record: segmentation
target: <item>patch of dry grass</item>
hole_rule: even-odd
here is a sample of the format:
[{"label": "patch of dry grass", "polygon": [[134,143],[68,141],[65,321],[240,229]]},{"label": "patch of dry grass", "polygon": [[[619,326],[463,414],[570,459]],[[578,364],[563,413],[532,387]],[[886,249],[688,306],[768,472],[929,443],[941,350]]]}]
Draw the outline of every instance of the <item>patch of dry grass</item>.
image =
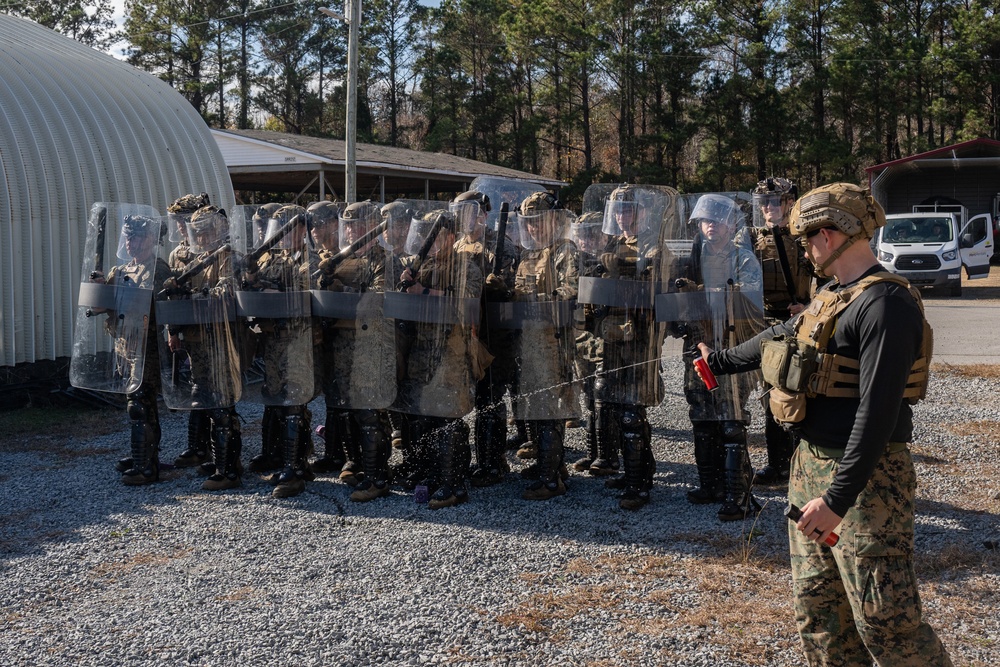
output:
[{"label": "patch of dry grass", "polygon": [[931,364],[931,370],[932,372],[971,378],[1000,379],[1000,365],[992,364],[981,364],[955,365],[935,362]]},{"label": "patch of dry grass", "polygon": [[164,565],[172,561],[189,555],[194,549],[188,547],[179,547],[168,553],[159,553],[143,552],[132,555],[122,561],[100,563],[90,570],[96,578],[108,578],[113,579],[138,568],[152,566],[156,567]]},{"label": "patch of dry grass", "polygon": [[996,443],[1000,437],[1000,422],[988,420],[976,420],[978,421],[962,422],[944,424],[945,429],[956,435],[967,437],[973,437],[984,440],[991,443]]}]

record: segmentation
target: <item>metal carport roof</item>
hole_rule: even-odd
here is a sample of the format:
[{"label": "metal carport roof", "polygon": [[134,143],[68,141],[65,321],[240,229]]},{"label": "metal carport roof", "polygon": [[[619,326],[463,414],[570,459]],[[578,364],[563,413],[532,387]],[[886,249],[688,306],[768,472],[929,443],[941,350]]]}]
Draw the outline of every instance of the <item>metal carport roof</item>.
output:
[{"label": "metal carport roof", "polygon": [[[212,130],[229,170],[235,191],[313,193],[322,198],[328,193],[343,198],[345,153],[345,142],[341,140],[258,130]],[[424,197],[438,193],[457,193],[465,190],[476,176],[491,176],[531,182],[556,191],[566,183],[524,172],[447,154],[416,151],[404,148],[358,143],[356,157],[358,199],[371,198],[383,201],[402,196]]]}]

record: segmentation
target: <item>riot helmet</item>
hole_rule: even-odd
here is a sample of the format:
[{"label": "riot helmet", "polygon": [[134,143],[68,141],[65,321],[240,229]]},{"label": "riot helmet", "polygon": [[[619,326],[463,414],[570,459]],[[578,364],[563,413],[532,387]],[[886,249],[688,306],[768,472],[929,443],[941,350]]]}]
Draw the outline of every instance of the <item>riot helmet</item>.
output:
[{"label": "riot helmet", "polygon": [[381,211],[382,221],[386,223],[386,229],[379,241],[387,250],[401,250],[405,243],[411,220],[414,216],[414,210],[402,201],[394,201],[382,207]]},{"label": "riot helmet", "polygon": [[637,236],[639,229],[639,216],[640,212],[638,187],[630,184],[623,184],[611,192],[605,204],[603,231],[610,236],[625,235],[628,239]]},{"label": "riot helmet", "polygon": [[314,245],[324,249],[331,250],[339,246],[338,230],[339,210],[335,202],[325,201],[320,201],[312,204],[306,209],[311,217],[311,233]]},{"label": "riot helmet", "polygon": [[276,203],[266,203],[257,208],[252,219],[256,236],[254,240],[254,247],[266,238],[269,224],[272,217],[278,210],[282,208],[282,204]]},{"label": "riot helmet", "polygon": [[199,253],[211,251],[221,246],[229,235],[229,223],[225,210],[209,205],[200,208],[192,214],[187,226],[189,244],[192,250]]},{"label": "riot helmet", "polygon": [[457,232],[458,226],[454,214],[445,210],[436,210],[427,213],[420,218],[412,219],[403,252],[408,255],[417,255],[421,249],[436,225],[440,227],[440,231],[437,236],[428,253],[428,257],[433,256],[439,252],[445,243],[441,240],[449,234],[453,237]]},{"label": "riot helmet", "polygon": [[575,223],[572,227],[572,238],[581,253],[595,256],[602,252],[610,239],[608,235],[603,232],[603,216],[601,212],[591,210],[575,219]]},{"label": "riot helmet", "polygon": [[370,200],[349,204],[341,214],[339,229],[339,247],[342,251],[373,229],[381,222],[380,205]]},{"label": "riot helmet", "polygon": [[473,231],[477,225],[484,225],[486,216],[492,209],[489,197],[484,193],[471,190],[460,194],[449,204],[449,210],[454,214],[460,231],[467,233]]},{"label": "riot helmet", "polygon": [[160,219],[142,215],[124,215],[117,253],[117,257],[125,262],[134,259],[142,260],[154,253],[158,243],[161,229],[160,224]]},{"label": "riot helmet", "polygon": [[298,223],[278,241],[277,247],[287,249],[301,249],[303,241],[308,236],[309,220],[310,216],[303,207],[296,205],[285,205],[276,210],[269,219],[265,240],[271,239],[287,224],[294,222]]},{"label": "riot helmet", "polygon": [[200,208],[210,205],[210,199],[208,194],[203,192],[199,194],[187,194],[177,199],[168,207],[169,231],[169,240],[176,243],[188,238],[185,227],[194,212]]},{"label": "riot helmet", "polygon": [[569,233],[568,224],[571,217],[558,200],[550,192],[543,191],[529,194],[521,203],[517,217],[517,226],[519,234],[519,244],[526,249],[536,249],[550,246],[562,239],[567,238]]},{"label": "riot helmet", "polygon": [[742,223],[744,215],[738,204],[728,197],[718,194],[705,194],[698,199],[689,219],[690,223],[696,225],[702,237],[711,244],[718,244],[727,242],[733,238]]}]

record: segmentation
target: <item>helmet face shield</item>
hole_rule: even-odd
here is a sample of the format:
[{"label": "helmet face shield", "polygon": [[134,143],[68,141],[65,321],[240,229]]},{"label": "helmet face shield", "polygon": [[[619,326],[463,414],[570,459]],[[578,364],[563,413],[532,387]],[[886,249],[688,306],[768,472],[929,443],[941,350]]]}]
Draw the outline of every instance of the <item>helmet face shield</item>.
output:
[{"label": "helmet face shield", "polygon": [[568,238],[569,234],[568,224],[571,219],[569,212],[561,209],[554,210],[543,210],[517,216],[517,227],[519,235],[519,244],[522,248],[530,250],[549,247],[561,240]]},{"label": "helmet face shield", "polygon": [[367,217],[362,219],[344,219],[340,221],[338,235],[338,246],[341,251],[345,249],[376,227],[380,223],[377,217]]},{"label": "helmet face shield", "polygon": [[229,233],[229,226],[228,221],[224,213],[218,210],[197,211],[187,224],[188,240],[190,246],[193,251],[198,253],[211,251],[221,246]]},{"label": "helmet face shield", "polygon": [[129,261],[133,259],[142,260],[156,253],[156,249],[158,245],[161,220],[158,218],[132,214],[124,216],[117,251],[117,257],[123,261]]},{"label": "helmet face shield", "polygon": [[481,208],[480,203],[472,199],[461,201],[454,201],[449,204],[449,211],[455,216],[458,228],[461,232],[466,233],[472,232],[478,226],[482,226],[485,219],[485,215],[481,216]]},{"label": "helmet face shield", "polygon": [[610,236],[626,235],[628,237],[633,237],[637,235],[639,230],[639,207],[636,201],[624,201],[609,199],[605,206],[603,231]]},{"label": "helmet face shield", "polygon": [[581,253],[595,256],[604,250],[610,238],[603,230],[603,217],[594,213],[587,213],[577,219],[571,230],[571,238]]}]

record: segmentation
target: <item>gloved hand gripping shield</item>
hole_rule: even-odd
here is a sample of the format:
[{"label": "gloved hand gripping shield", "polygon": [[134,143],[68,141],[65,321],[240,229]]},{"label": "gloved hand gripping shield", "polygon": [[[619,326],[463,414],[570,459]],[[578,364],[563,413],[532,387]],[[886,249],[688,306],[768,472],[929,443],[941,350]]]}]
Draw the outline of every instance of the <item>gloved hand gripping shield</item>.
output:
[{"label": "gloved hand gripping shield", "polygon": [[662,244],[662,234],[676,214],[677,192],[668,187],[625,185],[617,187],[601,184],[589,187],[584,197],[585,207],[595,208],[602,192],[612,188],[604,200],[602,229],[611,239],[586,275],[581,275],[578,300],[592,315],[596,334],[603,340],[604,352],[603,369],[597,379],[595,393],[599,400],[616,403],[647,406],[659,404],[663,397],[663,387],[659,372],[659,357],[665,329],[654,317],[654,300],[657,293],[665,291],[673,262],[671,252]]},{"label": "gloved hand gripping shield", "polygon": [[185,410],[226,408],[235,405],[242,395],[242,381],[239,336],[241,331],[237,326],[235,268],[241,261],[233,249],[229,219],[225,211],[213,206],[204,206],[189,216],[185,226],[188,236],[187,247],[193,255],[188,263],[172,267],[171,276],[154,295],[157,323],[164,328],[163,335],[158,336],[161,386],[164,401],[170,409]]},{"label": "gloved hand gripping shield", "polygon": [[390,271],[399,271],[390,279],[394,287],[385,294],[384,315],[395,319],[398,332],[401,374],[397,399],[391,408],[404,413],[432,417],[458,418],[470,413],[474,406],[475,386],[489,362],[473,331],[480,321],[480,298],[483,282],[482,272],[466,254],[455,252],[454,245],[458,227],[454,216],[448,211],[438,209],[412,221],[407,240],[402,249],[403,257],[395,256],[389,262]]},{"label": "gloved hand gripping shield", "polygon": [[153,294],[168,275],[167,264],[162,260],[161,229],[162,221],[157,211],[149,206],[124,203],[97,203],[92,206],[87,228],[70,371],[70,382],[74,387],[124,394],[132,393],[140,387],[145,373],[158,370],[145,368],[147,345],[156,332],[151,329],[150,315]]},{"label": "gloved hand gripping shield", "polygon": [[690,361],[698,354],[696,344],[704,342],[714,349],[729,349],[753,337],[764,328],[761,266],[754,253],[737,240],[746,217],[739,205],[723,194],[705,194],[700,197],[692,211],[690,222],[697,233],[688,258],[678,266],[679,271],[668,292],[657,296],[657,320],[669,323],[672,332],[685,340],[685,392],[692,406],[691,419],[698,421],[748,421],[747,401],[759,382],[759,371],[718,377],[719,388],[710,393],[694,371]]},{"label": "gloved hand gripping shield", "polygon": [[380,242],[388,225],[377,202],[366,201],[348,205],[339,218],[339,251],[319,250],[320,260],[312,282],[312,311],[323,331],[323,390],[329,407],[340,409],[383,409],[389,407],[396,397],[396,346],[394,322],[385,316],[383,311],[389,253]]},{"label": "gloved hand gripping shield", "polygon": [[304,405],[318,394],[314,349],[314,333],[311,307],[310,272],[314,269],[309,241],[309,215],[299,206],[286,206],[271,214],[264,240],[250,247],[251,238],[233,239],[237,252],[242,258],[236,267],[236,294],[237,312],[257,334],[263,367],[263,382],[247,385],[244,398],[267,405],[286,406]]}]

